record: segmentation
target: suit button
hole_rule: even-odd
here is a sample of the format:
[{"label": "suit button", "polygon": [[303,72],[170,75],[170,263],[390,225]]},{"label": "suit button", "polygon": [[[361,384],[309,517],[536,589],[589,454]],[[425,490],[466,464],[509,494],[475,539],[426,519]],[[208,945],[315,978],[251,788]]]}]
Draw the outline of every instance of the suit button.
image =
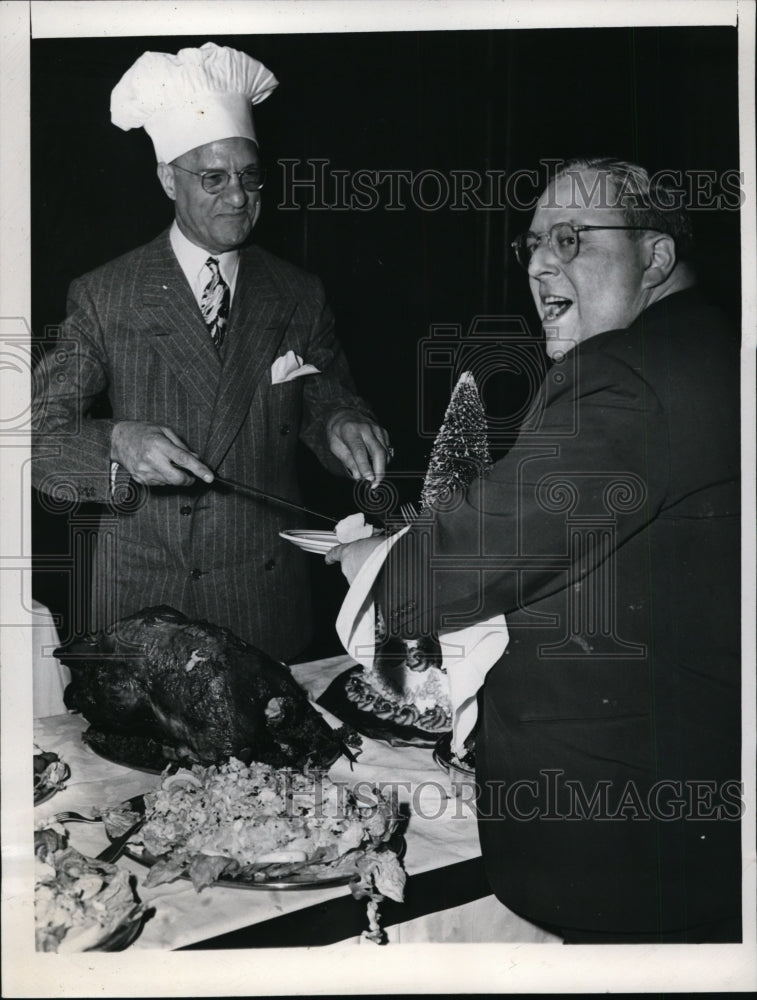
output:
[{"label": "suit button", "polygon": [[287,436],[290,432],[290,425],[285,423],[285,424],[281,425],[280,430],[281,435]]},{"label": "suit button", "polygon": [[264,566],[265,570],[269,571],[274,569],[275,565],[275,559],[272,558],[267,561]]},{"label": "suit button", "polygon": [[194,580],[198,580],[203,574],[201,570],[197,568],[193,568],[190,573],[190,577]]},{"label": "suit button", "polygon": [[192,507],[189,505],[183,505],[180,509],[180,514],[183,516],[187,516],[191,515],[192,511]]}]

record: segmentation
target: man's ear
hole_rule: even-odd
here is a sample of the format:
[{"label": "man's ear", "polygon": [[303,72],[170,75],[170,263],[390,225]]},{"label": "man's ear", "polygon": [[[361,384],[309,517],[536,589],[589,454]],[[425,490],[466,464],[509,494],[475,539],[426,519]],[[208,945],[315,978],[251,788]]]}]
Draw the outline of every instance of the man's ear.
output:
[{"label": "man's ear", "polygon": [[175,183],[174,172],[171,166],[161,161],[157,166],[157,173],[162,186],[166,194],[171,200],[175,200]]},{"label": "man's ear", "polygon": [[676,255],[675,241],[669,234],[655,233],[644,238],[646,266],[642,280],[642,286],[646,288],[654,288],[664,283],[673,271],[677,260]]}]

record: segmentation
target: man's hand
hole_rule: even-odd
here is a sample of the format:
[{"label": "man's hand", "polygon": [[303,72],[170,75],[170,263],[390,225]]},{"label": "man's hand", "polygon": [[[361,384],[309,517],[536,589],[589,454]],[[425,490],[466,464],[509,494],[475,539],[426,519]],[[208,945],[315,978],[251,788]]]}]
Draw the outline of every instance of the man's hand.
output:
[{"label": "man's hand", "polygon": [[365,479],[371,482],[374,487],[378,486],[383,478],[387,462],[393,455],[387,432],[377,424],[353,410],[340,410],[331,416],[326,425],[327,440],[331,451],[343,464],[353,479]]},{"label": "man's hand", "polygon": [[385,540],[385,536],[379,535],[336,546],[331,549],[326,553],[325,560],[327,564],[341,563],[342,572],[351,585],[365,562],[376,548]]},{"label": "man's hand", "polygon": [[212,472],[181,440],[170,428],[141,421],[124,421],[114,424],[111,440],[111,460],[125,467],[135,481],[147,486],[189,486],[198,478],[209,484],[214,477]]}]

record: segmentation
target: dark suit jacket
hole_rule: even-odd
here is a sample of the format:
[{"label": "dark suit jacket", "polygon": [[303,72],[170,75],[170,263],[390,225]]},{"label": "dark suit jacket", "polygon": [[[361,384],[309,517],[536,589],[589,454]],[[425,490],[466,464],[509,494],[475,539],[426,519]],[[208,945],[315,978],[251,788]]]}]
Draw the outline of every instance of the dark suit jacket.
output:
[{"label": "dark suit jacket", "polygon": [[[548,372],[537,406],[536,431],[521,434],[517,446],[450,511],[413,530],[393,548],[383,575],[384,603],[395,632],[442,631],[504,611],[511,633],[510,647],[488,675],[481,697],[477,755],[481,844],[489,880],[497,896],[513,910],[551,926],[649,934],[699,925],[740,913],[739,822],[740,726],[739,344],[721,317],[693,289],[668,296],[644,312],[630,328],[601,334],[582,343]],[[432,559],[418,558],[424,533]],[[423,580],[417,566],[433,567]]]},{"label": "dark suit jacket", "polygon": [[[333,471],[342,468],[328,451],[324,422],[338,408],[351,407],[368,414],[367,406],[356,394],[319,280],[255,246],[242,250],[223,357],[214,348],[198,307],[164,232],[154,241],[74,281],[59,342],[38,367],[35,380],[34,482],[42,491],[109,503],[110,434],[115,421],[133,418],[171,427],[217,473],[296,501],[298,493],[295,465],[296,442],[300,436]],[[105,511],[100,523],[93,590],[96,627],[150,605],[165,603],[224,627],[283,660],[305,648],[311,630],[304,554],[278,535],[281,529],[307,526],[296,513],[212,488],[142,490]],[[270,372],[273,362],[290,349],[321,371],[273,386]],[[112,419],[90,419],[92,400],[106,389],[112,406]]]}]

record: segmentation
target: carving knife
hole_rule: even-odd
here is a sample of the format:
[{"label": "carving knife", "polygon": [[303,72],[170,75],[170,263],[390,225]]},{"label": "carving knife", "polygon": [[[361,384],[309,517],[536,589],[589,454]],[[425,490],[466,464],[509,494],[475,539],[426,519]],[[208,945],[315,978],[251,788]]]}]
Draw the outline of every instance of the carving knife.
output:
[{"label": "carving knife", "polygon": [[327,521],[333,525],[337,523],[339,519],[330,516],[270,493],[238,482],[234,480],[216,475],[211,486],[218,484],[241,494],[263,502],[267,502],[286,507],[311,516]]}]

